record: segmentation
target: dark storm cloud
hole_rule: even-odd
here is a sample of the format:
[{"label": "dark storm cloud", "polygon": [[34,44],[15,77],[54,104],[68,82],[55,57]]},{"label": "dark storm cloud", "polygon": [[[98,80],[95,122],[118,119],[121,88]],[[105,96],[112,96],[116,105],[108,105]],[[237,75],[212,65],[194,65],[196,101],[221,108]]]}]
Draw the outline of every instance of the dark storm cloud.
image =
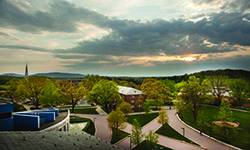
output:
[{"label": "dark storm cloud", "polygon": [[[216,14],[212,14],[209,19],[204,19],[197,22],[193,22],[179,19],[179,20],[168,21],[162,20],[155,20],[142,23],[142,22],[126,20],[111,19],[101,14],[84,8],[78,7],[71,3],[63,1],[51,1],[50,8],[47,12],[38,11],[31,13],[23,11],[8,1],[0,0],[0,26],[11,26],[19,30],[30,32],[49,31],[71,32],[76,31],[76,22],[85,22],[104,28],[108,28],[112,30],[110,34],[100,39],[80,42],[76,47],[69,49],[60,49],[53,51],[56,53],[73,53],[109,55],[142,55],[163,53],[168,54],[202,53],[225,52],[235,50],[233,45],[237,44],[242,45],[250,45],[250,23],[246,21],[243,21],[243,18],[250,19],[250,15],[239,12],[228,13],[222,12]],[[215,44],[204,44],[204,41],[209,41]],[[209,2],[213,0],[207,0],[204,2]],[[240,1],[245,3],[245,1]]]},{"label": "dark storm cloud", "polygon": [[48,12],[40,11],[33,13],[29,13],[22,10],[16,6],[9,2],[5,0],[0,0],[0,26],[11,26],[23,31],[32,32],[38,32],[42,30],[53,31],[72,32],[76,30],[75,22],[80,21],[91,23],[96,25],[105,26],[105,21],[108,19],[104,16],[94,12],[83,8],[78,8],[74,5],[70,3],[63,1],[55,1],[51,2],[50,8]]},{"label": "dark storm cloud", "polygon": [[[113,20],[109,22],[109,26],[113,31],[110,35],[106,36],[101,39],[81,42],[77,47],[71,49],[67,49],[67,52],[98,54],[127,55],[130,54],[138,55],[159,53],[163,52],[167,54],[182,54],[186,52],[195,53],[204,53],[225,52],[235,50],[233,46],[234,44],[245,45],[250,45],[250,23],[242,20],[245,18],[250,18],[250,14],[232,13],[225,13],[223,12],[218,14],[214,14],[210,18],[210,20],[206,19],[196,22],[181,20],[171,21],[157,20],[144,23],[129,21]],[[204,44],[205,39],[215,44],[209,46]],[[228,43],[226,46],[224,42]]]}]

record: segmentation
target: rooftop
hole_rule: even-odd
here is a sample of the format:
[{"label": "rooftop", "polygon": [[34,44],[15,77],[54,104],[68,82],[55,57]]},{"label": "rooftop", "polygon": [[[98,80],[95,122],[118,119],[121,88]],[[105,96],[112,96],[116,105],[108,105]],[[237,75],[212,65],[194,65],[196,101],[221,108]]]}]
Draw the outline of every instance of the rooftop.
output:
[{"label": "rooftop", "polygon": [[118,85],[119,91],[119,93],[125,95],[139,95],[143,94],[143,92],[137,89],[131,87],[119,86]]},{"label": "rooftop", "polygon": [[1,150],[55,150],[79,150],[113,150],[118,149],[118,148],[102,141],[95,137],[90,135],[83,132],[79,133],[72,133],[56,131],[44,132],[35,131],[31,132],[32,131],[22,132],[17,131],[15,132],[0,132],[0,146]]}]

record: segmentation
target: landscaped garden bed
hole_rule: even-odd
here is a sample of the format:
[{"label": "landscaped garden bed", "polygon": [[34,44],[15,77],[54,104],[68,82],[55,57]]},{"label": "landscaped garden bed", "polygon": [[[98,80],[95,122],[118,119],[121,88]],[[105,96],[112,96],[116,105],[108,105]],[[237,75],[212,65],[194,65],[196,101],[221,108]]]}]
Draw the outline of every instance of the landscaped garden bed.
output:
[{"label": "landscaped garden bed", "polygon": [[112,135],[111,144],[113,144],[128,136],[129,134],[125,132],[118,129],[119,130],[112,128]]},{"label": "landscaped garden bed", "polygon": [[136,146],[136,147],[132,149],[134,150],[172,150],[172,149],[164,147],[160,145],[153,143],[150,142],[145,140],[146,141],[144,141]]},{"label": "landscaped garden bed", "polygon": [[149,114],[144,114],[130,115],[127,117],[127,122],[128,122],[132,124],[135,118],[138,122],[139,122],[141,126],[143,126],[151,121],[159,115],[158,113],[147,113]]},{"label": "landscaped garden bed", "polygon": [[160,134],[161,135],[162,135],[172,138],[183,141],[193,144],[195,144],[195,143],[183,136],[176,131],[166,123],[167,124],[164,124],[161,128],[156,131],[156,133]]},{"label": "landscaped garden bed", "polygon": [[71,123],[76,123],[87,122],[86,126],[81,130],[91,135],[94,135],[95,133],[95,127],[93,121],[87,118],[85,118],[74,116],[70,116],[70,123],[73,124]]}]

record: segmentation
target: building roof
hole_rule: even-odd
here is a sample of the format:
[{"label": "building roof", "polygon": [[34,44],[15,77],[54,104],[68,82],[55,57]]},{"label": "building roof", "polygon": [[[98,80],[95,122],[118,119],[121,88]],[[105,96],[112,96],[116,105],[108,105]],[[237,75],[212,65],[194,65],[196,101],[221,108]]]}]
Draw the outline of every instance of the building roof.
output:
[{"label": "building roof", "polygon": [[83,132],[77,132],[73,133],[69,132],[55,131],[46,132],[32,131],[34,132],[29,131],[25,132],[17,131],[16,132],[12,131],[13,132],[0,132],[0,146],[1,150],[70,150],[115,150],[119,149],[119,148],[103,141],[102,141],[95,137],[90,135]]},{"label": "building roof", "polygon": [[119,90],[118,90],[120,94],[127,95],[139,95],[143,94],[143,92],[137,89],[131,87],[119,86],[118,85]]}]

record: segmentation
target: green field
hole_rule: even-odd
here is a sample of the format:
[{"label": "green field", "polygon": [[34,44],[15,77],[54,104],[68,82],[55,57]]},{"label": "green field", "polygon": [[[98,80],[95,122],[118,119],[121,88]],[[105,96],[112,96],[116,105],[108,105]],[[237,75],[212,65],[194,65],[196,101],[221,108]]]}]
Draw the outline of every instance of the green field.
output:
[{"label": "green field", "polygon": [[91,135],[94,135],[95,133],[95,127],[93,121],[87,118],[85,118],[74,116],[70,116],[70,123],[76,123],[87,122],[87,125],[81,130]]},{"label": "green field", "polygon": [[132,149],[134,150],[171,150],[173,149],[167,148],[157,144],[151,143],[150,142],[145,140],[146,141],[144,141],[136,146],[136,147]]},{"label": "green field", "polygon": [[[246,112],[232,111],[234,120],[240,123],[240,125],[238,128],[227,130],[222,130],[222,128],[220,128],[214,125],[212,125],[212,121],[215,121],[218,114],[219,109],[215,107],[209,106],[202,106],[201,109],[202,113],[205,117],[206,122],[208,122],[209,126],[203,126],[203,131],[207,134],[220,140],[238,147],[245,149],[249,149],[250,145],[250,118],[250,112]],[[198,129],[202,129],[197,125],[195,124],[192,118],[191,110],[190,112],[186,112],[179,116],[186,122],[186,123]]]},{"label": "green field", "polygon": [[157,134],[158,132],[158,134],[173,138],[179,140],[194,144],[195,144],[195,143],[183,136],[176,131],[172,128],[166,123],[167,124],[164,124],[161,128],[156,131]]},{"label": "green field", "polygon": [[74,111],[73,113],[71,107],[67,106],[65,107],[59,107],[60,112],[61,111],[66,111],[64,110],[70,109],[71,113],[87,114],[98,114],[98,112],[97,112],[95,107],[89,106],[76,106]]},{"label": "green field", "polygon": [[143,126],[148,123],[152,120],[158,116],[158,113],[149,113],[147,114],[143,114],[133,115],[129,115],[127,119],[127,123],[128,122],[132,124],[134,119],[135,119],[139,122],[141,126]]},{"label": "green field", "polygon": [[125,132],[118,129],[119,130],[112,128],[112,135],[111,144],[113,144],[128,136],[129,134]]}]

